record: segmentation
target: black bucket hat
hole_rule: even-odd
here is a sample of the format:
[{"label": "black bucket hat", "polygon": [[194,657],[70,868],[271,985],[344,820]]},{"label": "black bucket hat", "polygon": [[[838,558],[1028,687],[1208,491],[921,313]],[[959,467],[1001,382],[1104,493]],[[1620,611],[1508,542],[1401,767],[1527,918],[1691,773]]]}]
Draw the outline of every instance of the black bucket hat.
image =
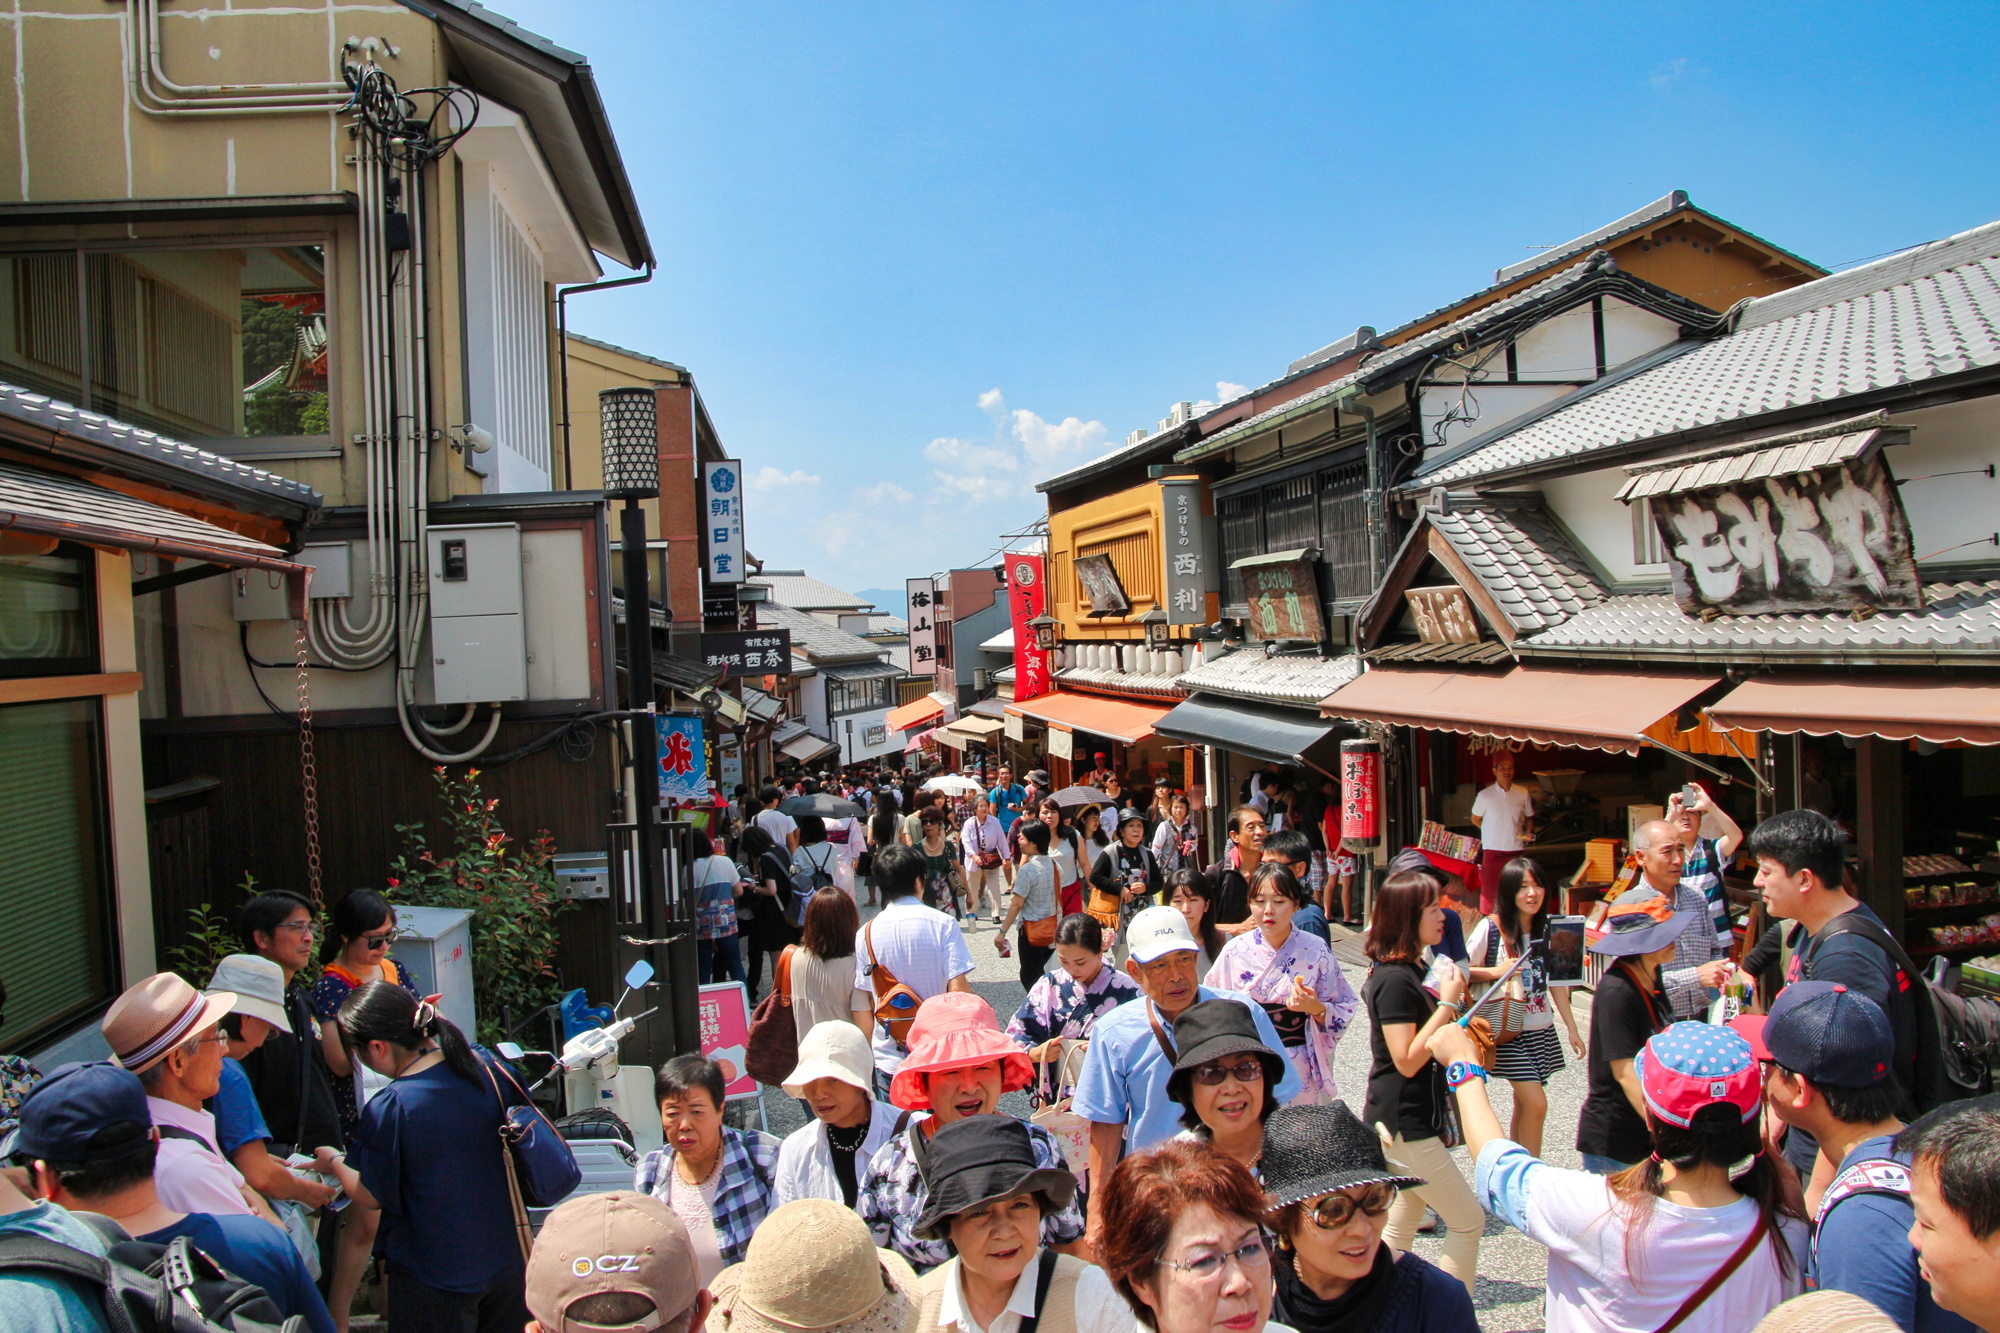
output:
[{"label": "black bucket hat", "polygon": [[1285,1073],[1284,1055],[1271,1049],[1261,1038],[1248,1005],[1234,999],[1216,998],[1197,1002],[1182,1013],[1171,1026],[1178,1053],[1169,1081],[1169,1096],[1179,1100],[1176,1089],[1184,1087],[1194,1068],[1214,1060],[1241,1053],[1256,1053],[1264,1067],[1267,1086],[1274,1089]]},{"label": "black bucket hat", "polygon": [[1136,808],[1128,807],[1118,812],[1116,822],[1116,830],[1122,834],[1125,825],[1134,821],[1144,824],[1146,820],[1146,816]]},{"label": "black bucket hat", "polygon": [[930,1139],[923,1171],[928,1197],[912,1232],[920,1239],[944,1238],[952,1218],[1027,1192],[1042,1195],[1044,1214],[1067,1206],[1075,1194],[1077,1182],[1069,1170],[1042,1168],[1025,1123],[1009,1116],[993,1113],[969,1117],[941,1128]]},{"label": "black bucket hat", "polygon": [[1379,1135],[1367,1127],[1342,1101],[1280,1107],[1266,1123],[1260,1173],[1270,1212],[1354,1186],[1384,1183],[1403,1188],[1419,1188],[1426,1180],[1397,1173],[1388,1166]]}]

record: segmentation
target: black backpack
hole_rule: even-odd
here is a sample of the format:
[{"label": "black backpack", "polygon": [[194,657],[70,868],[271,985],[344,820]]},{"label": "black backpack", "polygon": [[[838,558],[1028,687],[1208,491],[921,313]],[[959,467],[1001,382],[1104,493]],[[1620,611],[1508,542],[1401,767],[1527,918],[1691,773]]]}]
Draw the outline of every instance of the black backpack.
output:
[{"label": "black backpack", "polygon": [[109,1254],[106,1258],[30,1234],[0,1236],[0,1279],[10,1274],[63,1277],[99,1294],[110,1333],[307,1333],[304,1316],[285,1317],[264,1289],[231,1276],[183,1236],[164,1245],[131,1240],[115,1223],[92,1214],[74,1212],[73,1216],[104,1236]]},{"label": "black backpack", "polygon": [[1813,938],[1802,961],[1808,976],[1813,957],[1822,943],[1835,934],[1853,933],[1879,946],[1901,972],[1900,982],[1908,987],[1916,1007],[1915,1102],[1919,1114],[1959,1100],[1985,1095],[1994,1090],[1995,1065],[2000,1062],[2000,1003],[1984,998],[1967,998],[1930,983],[1903,948],[1881,924],[1857,911],[1848,911],[1828,922]]}]

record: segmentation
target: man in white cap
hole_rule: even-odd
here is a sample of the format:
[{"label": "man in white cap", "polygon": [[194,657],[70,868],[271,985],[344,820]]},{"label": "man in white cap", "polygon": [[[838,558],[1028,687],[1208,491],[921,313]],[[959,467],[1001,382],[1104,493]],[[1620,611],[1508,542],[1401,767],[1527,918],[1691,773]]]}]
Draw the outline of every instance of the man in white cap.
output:
[{"label": "man in white cap", "polygon": [[[1236,1000],[1251,1011],[1260,1038],[1274,1051],[1283,1046],[1264,1009],[1239,993],[1202,988],[1197,982],[1198,945],[1183,914],[1177,908],[1161,906],[1140,910],[1127,927],[1129,954],[1125,967],[1144,993],[1096,1019],[1071,1109],[1091,1121],[1090,1171],[1093,1182],[1108,1180],[1111,1169],[1123,1155],[1148,1149],[1179,1133],[1181,1107],[1166,1092],[1176,1058],[1172,1037],[1172,1021],[1196,1002],[1221,998]],[[1282,1105],[1301,1091],[1298,1076],[1287,1061],[1284,1076],[1273,1092]],[[1101,1189],[1092,1189],[1089,1204],[1092,1237],[1099,1226]]]}]

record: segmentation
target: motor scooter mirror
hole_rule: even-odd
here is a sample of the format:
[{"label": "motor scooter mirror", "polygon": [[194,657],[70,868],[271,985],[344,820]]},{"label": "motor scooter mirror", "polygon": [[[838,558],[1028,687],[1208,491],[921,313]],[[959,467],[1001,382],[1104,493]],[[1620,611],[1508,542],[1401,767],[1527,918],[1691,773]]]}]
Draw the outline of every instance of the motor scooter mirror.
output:
[{"label": "motor scooter mirror", "polygon": [[633,964],[624,977],[624,984],[628,990],[638,989],[649,983],[655,975],[655,969],[649,961],[642,959]]},{"label": "motor scooter mirror", "polygon": [[504,1041],[497,1044],[495,1049],[505,1058],[517,1061],[523,1058],[525,1053],[521,1046],[513,1042]]}]

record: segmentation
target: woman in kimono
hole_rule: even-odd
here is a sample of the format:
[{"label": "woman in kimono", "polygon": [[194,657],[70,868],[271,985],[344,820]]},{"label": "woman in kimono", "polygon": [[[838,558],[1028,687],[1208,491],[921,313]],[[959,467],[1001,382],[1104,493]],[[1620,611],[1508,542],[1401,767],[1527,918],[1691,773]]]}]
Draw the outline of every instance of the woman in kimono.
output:
[{"label": "woman in kimono", "polygon": [[1265,863],[1251,875],[1248,893],[1250,917],[1256,928],[1230,939],[1202,982],[1211,989],[1242,993],[1266,1010],[1303,1085],[1298,1103],[1333,1101],[1337,1096],[1333,1074],[1335,1046],[1359,1007],[1359,1000],[1325,942],[1292,926],[1293,917],[1307,902],[1307,889],[1283,866]]}]

